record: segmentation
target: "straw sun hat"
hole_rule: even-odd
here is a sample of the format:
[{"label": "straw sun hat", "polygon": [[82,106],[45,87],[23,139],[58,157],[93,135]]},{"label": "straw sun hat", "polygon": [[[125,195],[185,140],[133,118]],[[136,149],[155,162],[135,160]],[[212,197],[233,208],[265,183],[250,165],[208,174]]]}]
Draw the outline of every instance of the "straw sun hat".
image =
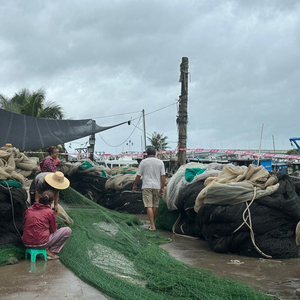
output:
[{"label": "straw sun hat", "polygon": [[64,177],[64,175],[63,173],[58,171],[58,172],[48,174],[45,176],[45,180],[48,184],[54,188],[59,190],[63,190],[69,187],[70,183],[68,179]]}]

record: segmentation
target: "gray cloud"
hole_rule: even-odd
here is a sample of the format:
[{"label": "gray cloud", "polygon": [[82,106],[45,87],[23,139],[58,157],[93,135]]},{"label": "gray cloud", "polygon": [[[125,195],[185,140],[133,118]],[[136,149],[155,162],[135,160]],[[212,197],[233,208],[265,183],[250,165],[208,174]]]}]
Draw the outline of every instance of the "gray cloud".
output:
[{"label": "gray cloud", "polygon": [[[142,1],[135,0],[125,1],[2,1],[0,7],[0,92],[11,96],[24,86],[31,89],[46,88],[48,99],[61,104],[69,118],[88,118],[144,109],[149,112],[174,102],[180,93],[179,66],[182,56],[189,56],[191,79],[189,91],[189,147],[240,148],[257,148],[262,122],[265,126],[263,147],[272,148],[271,135],[275,135],[278,148],[289,147],[288,137],[300,135],[297,118],[300,105],[299,98],[300,26],[298,19],[300,9],[298,1]],[[177,131],[175,122],[176,106],[147,116],[147,132],[164,132],[172,142],[177,140]],[[117,145],[127,138],[134,127],[127,126],[103,133],[102,137],[111,144]],[[136,130],[131,138],[135,150],[140,150],[141,130]],[[131,116],[127,116],[96,120],[101,125],[116,123]],[[112,149],[98,139],[96,149],[108,152],[122,151],[122,147]],[[169,144],[173,149],[176,144]]]}]

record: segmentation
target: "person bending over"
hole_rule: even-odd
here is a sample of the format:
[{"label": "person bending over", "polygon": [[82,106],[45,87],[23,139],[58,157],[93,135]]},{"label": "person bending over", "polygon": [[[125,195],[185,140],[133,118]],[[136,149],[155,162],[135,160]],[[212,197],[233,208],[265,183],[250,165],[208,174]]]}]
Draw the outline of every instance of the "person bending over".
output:
[{"label": "person bending over", "polygon": [[133,187],[133,191],[137,191],[137,184],[142,176],[143,181],[142,184],[142,189],[143,201],[144,205],[147,209],[147,213],[150,223],[149,231],[156,230],[155,223],[155,219],[157,210],[159,203],[160,196],[162,196],[165,184],[165,170],[163,162],[155,157],[156,153],[155,149],[153,147],[149,147],[146,152],[147,152],[147,158],[141,161],[137,173],[134,183]]},{"label": "person bending over", "polygon": [[54,205],[55,211],[58,211],[59,191],[59,190],[63,190],[69,187],[70,183],[68,179],[66,178],[62,172],[58,171],[54,173],[48,172],[38,174],[32,182],[29,189],[31,201],[31,205],[35,203],[35,202],[39,202],[39,200],[44,191],[49,190],[53,192],[54,194]]},{"label": "person bending over", "polygon": [[46,249],[47,253],[47,259],[57,259],[59,258],[56,254],[60,252],[66,242],[72,231],[69,227],[63,227],[57,230],[57,225],[54,211],[50,207],[54,199],[54,193],[51,191],[45,191],[41,196],[38,203],[36,202],[26,210],[25,214],[22,240],[24,245],[29,248]]},{"label": "person bending over", "polygon": [[41,172],[56,172],[57,170],[56,163],[57,165],[59,151],[55,146],[51,146],[48,150],[49,155],[42,161],[41,166]]}]

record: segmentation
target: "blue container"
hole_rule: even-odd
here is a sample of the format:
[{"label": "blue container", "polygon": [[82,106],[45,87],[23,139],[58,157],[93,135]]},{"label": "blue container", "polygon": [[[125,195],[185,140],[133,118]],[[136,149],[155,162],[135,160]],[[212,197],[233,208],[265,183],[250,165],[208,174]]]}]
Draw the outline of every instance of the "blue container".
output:
[{"label": "blue container", "polygon": [[[272,171],[272,160],[260,160],[260,165],[264,167],[267,171]],[[256,165],[257,165],[257,161],[254,161],[253,164]]]}]

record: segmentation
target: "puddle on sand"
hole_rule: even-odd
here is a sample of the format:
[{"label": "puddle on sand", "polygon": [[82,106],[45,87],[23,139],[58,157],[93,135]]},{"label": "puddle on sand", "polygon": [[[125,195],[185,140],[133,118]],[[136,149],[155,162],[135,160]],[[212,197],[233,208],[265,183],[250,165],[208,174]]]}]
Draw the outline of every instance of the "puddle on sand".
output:
[{"label": "puddle on sand", "polygon": [[118,232],[119,230],[119,226],[115,224],[111,223],[103,222],[99,222],[101,223],[94,223],[93,225],[99,230],[106,233],[107,234],[111,236],[115,236]]},{"label": "puddle on sand", "polygon": [[138,273],[135,269],[133,262],[132,262],[119,252],[114,250],[109,247],[99,244],[95,244],[93,250],[88,251],[88,254],[93,263],[98,267],[115,276],[126,280],[135,284],[138,284],[142,286],[146,286],[146,282],[143,276]]}]

